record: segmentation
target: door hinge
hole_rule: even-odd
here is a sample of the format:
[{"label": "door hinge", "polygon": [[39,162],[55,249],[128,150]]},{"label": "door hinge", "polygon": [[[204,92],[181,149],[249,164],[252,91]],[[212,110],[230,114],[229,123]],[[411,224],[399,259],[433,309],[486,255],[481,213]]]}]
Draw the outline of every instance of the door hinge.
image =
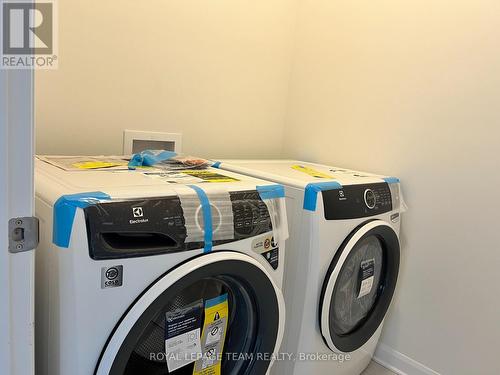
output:
[{"label": "door hinge", "polygon": [[9,220],[9,252],[14,253],[29,251],[34,249],[38,246],[39,240],[39,220],[35,217],[20,217],[18,218],[13,218]]}]

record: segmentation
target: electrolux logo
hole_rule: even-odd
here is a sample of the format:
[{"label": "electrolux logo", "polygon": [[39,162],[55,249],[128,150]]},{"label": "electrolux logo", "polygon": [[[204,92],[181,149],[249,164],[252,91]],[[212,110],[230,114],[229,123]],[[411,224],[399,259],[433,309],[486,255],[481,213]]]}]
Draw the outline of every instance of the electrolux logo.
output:
[{"label": "electrolux logo", "polygon": [[137,218],[139,217],[143,217],[143,211],[142,207],[134,207],[132,208],[133,214],[133,216]]},{"label": "electrolux logo", "polygon": [[57,52],[56,15],[56,9],[55,4],[51,1],[41,1],[33,2],[8,0],[2,3],[1,12],[2,27],[1,28],[1,68],[6,69],[53,69],[57,68],[58,58]]},{"label": "electrolux logo", "polygon": [[129,220],[130,225],[131,224],[135,224],[146,223],[150,220],[146,218],[143,218],[144,214],[143,208],[141,207],[132,207],[132,212],[134,219]]}]

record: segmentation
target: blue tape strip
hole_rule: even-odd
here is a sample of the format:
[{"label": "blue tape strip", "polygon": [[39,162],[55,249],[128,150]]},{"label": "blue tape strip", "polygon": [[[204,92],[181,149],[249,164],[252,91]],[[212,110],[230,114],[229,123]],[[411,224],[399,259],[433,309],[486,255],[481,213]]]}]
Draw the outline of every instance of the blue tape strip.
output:
[{"label": "blue tape strip", "polygon": [[169,159],[178,155],[174,152],[170,151],[164,151],[157,153],[151,150],[145,150],[138,154],[134,154],[128,164],[129,169],[134,169],[140,166],[152,166],[158,163]]},{"label": "blue tape strip", "polygon": [[275,184],[277,185],[269,185],[257,186],[256,188],[262,200],[267,199],[281,198],[285,197],[285,190],[283,185]]},{"label": "blue tape strip", "polygon": [[111,199],[110,196],[102,192],[89,192],[77,194],[61,196],[54,205],[53,226],[53,243],[59,247],[68,248],[69,244],[74,220],[77,208],[85,208],[92,204],[96,204],[101,200],[107,200]]},{"label": "blue tape strip", "polygon": [[221,162],[219,161],[217,161],[213,163],[212,166],[212,167],[216,168],[220,168]]},{"label": "blue tape strip", "polygon": [[213,246],[213,225],[212,221],[211,208],[208,197],[205,192],[199,187],[195,185],[187,185],[191,188],[196,191],[199,199],[202,206],[202,210],[204,223],[204,242],[205,240],[204,252],[206,253],[211,251]]},{"label": "blue tape strip", "polygon": [[305,190],[303,207],[305,210],[314,211],[316,210],[317,194],[321,191],[329,190],[342,189],[342,185],[335,181],[331,181],[327,182],[310,183],[306,186]]},{"label": "blue tape strip", "polygon": [[390,184],[393,183],[400,183],[400,179],[396,177],[387,177],[383,178],[384,181]]},{"label": "blue tape strip", "polygon": [[224,302],[227,301],[228,297],[228,295],[226,294],[224,294],[222,295],[206,301],[205,304],[205,308],[209,308],[215,306]]}]

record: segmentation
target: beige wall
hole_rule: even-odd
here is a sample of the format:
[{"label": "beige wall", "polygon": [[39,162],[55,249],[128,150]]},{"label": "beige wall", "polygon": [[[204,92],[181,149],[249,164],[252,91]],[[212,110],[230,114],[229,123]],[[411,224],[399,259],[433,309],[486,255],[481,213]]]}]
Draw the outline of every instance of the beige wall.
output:
[{"label": "beige wall", "polygon": [[[500,250],[498,232],[500,173],[500,1],[412,1],[388,1],[318,0],[303,1],[299,9],[296,53],[291,81],[285,141],[285,156],[380,172],[401,177],[409,210],[403,220],[403,260],[398,293],[382,339],[385,351],[378,354],[396,364],[405,360],[397,351],[443,374],[500,374],[499,348],[500,344],[500,311],[498,273],[500,262]],[[427,370],[418,371],[410,366],[408,374],[423,374]]]},{"label": "beige wall", "polygon": [[290,70],[293,30],[296,14],[296,0],[251,1],[247,0],[182,0],[114,1],[59,1],[59,69],[55,71],[39,71],[36,75],[37,153],[72,154],[120,153],[122,149],[122,129],[182,132],[184,152],[207,156],[233,157],[236,153],[242,156],[280,156],[288,78]]}]

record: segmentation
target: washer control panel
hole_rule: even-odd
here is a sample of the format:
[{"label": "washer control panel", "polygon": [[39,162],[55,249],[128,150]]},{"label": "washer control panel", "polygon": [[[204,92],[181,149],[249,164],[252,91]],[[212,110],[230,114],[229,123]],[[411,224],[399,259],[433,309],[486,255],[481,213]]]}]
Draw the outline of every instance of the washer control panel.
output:
[{"label": "washer control panel", "polygon": [[380,183],[366,184],[344,186],[342,189],[330,190],[322,192],[324,205],[325,217],[328,220],[341,220],[368,217],[392,211],[392,199],[390,187],[385,181]]},{"label": "washer control panel", "polygon": [[[186,242],[187,235],[186,220],[180,199],[176,196],[163,197],[104,202],[84,208],[89,246],[89,254],[92,259],[110,259],[135,257],[177,252],[203,248],[205,242]],[[256,190],[230,192],[234,227],[234,238],[227,240],[213,240],[215,246],[263,234],[272,231],[271,218],[267,207]],[[212,219],[215,213],[212,209]]]},{"label": "washer control panel", "polygon": [[270,215],[267,207],[260,197],[259,193],[256,191],[242,191],[238,192],[230,192],[230,196],[233,208],[235,239],[240,239],[247,238],[251,236],[267,232],[272,230],[272,225]]}]

